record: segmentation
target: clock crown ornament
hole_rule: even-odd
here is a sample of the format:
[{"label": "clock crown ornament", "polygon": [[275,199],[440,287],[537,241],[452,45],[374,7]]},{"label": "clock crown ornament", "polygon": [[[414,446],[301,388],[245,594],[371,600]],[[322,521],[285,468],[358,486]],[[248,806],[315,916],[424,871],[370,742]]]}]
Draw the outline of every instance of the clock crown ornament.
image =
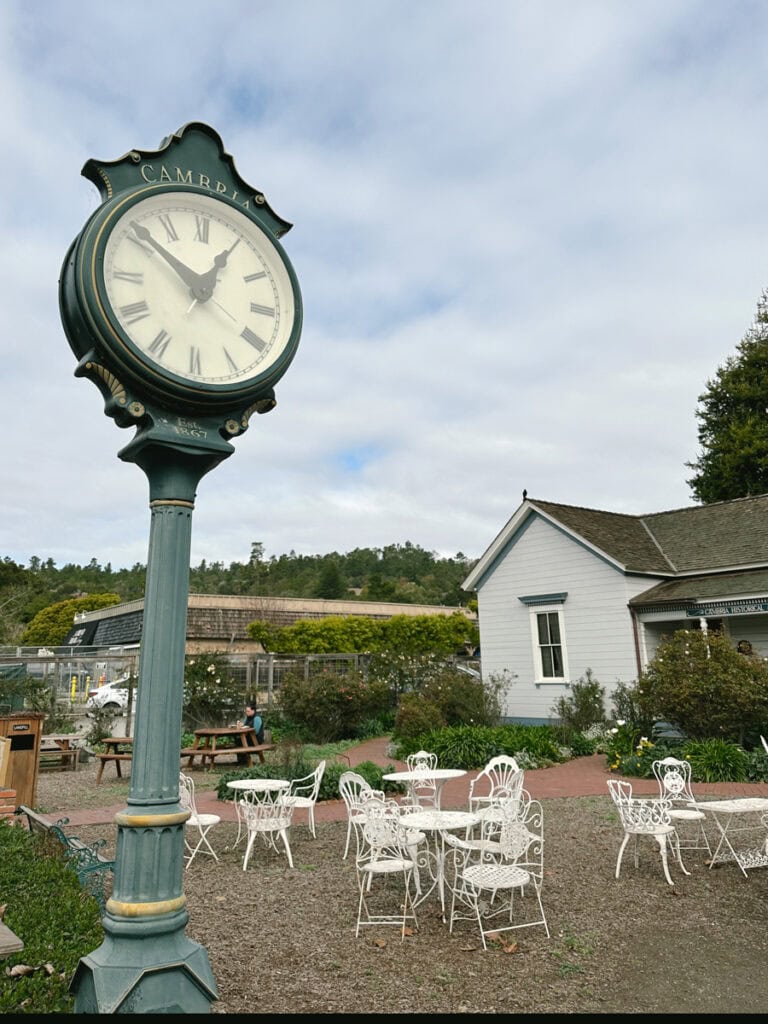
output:
[{"label": "clock crown ornament", "polygon": [[253,412],[267,412],[275,405],[274,386],[293,360],[301,333],[303,310],[297,276],[279,240],[292,226],[273,211],[262,193],[242,179],[216,130],[200,122],[191,122],[163,140],[158,150],[131,150],[115,161],[87,160],[81,173],[98,187],[102,202],[72,244],[64,260],[59,286],[60,315],[70,345],[79,361],[75,373],[95,381],[105,399],[105,411],[121,426],[137,425],[140,430],[174,416],[191,419],[190,436],[215,428],[224,439],[243,433]]}]

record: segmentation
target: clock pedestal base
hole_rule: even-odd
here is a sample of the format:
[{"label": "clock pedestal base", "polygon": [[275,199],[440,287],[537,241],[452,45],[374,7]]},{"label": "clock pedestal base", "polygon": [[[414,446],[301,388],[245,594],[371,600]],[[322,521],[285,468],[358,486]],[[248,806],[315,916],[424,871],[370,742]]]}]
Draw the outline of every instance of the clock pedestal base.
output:
[{"label": "clock pedestal base", "polygon": [[94,1014],[117,1013],[209,1013],[211,1002],[219,997],[205,949],[187,938],[183,932],[188,914],[175,915],[180,919],[175,934],[169,934],[169,922],[163,922],[163,935],[153,934],[154,928],[146,921],[144,927],[131,929],[135,934],[126,935],[120,923],[105,916],[105,941],[95,952],[81,959],[72,982],[75,992],[75,1012]]}]

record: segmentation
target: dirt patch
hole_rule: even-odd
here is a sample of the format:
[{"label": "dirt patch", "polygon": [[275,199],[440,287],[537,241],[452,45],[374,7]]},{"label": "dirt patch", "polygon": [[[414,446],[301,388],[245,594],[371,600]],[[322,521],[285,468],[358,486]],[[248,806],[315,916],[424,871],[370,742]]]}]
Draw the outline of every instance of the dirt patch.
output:
[{"label": "dirt patch", "polygon": [[[514,932],[518,947],[511,953],[497,946],[484,953],[475,927],[464,921],[451,935],[441,919],[438,901],[431,896],[419,909],[419,931],[402,942],[395,928],[369,928],[355,939],[357,893],[353,860],[341,860],[347,824],[318,822],[316,841],[298,816],[290,832],[295,869],[288,869],[286,860],[257,841],[247,872],[242,871],[243,844],[234,849],[236,825],[221,823],[211,835],[220,862],[198,856],[183,878],[190,918],[186,934],[206,947],[221,996],[211,1007],[214,1013],[762,1013],[768,1002],[766,907],[768,868],[753,869],[746,880],[734,863],[708,869],[702,850],[683,854],[690,878],[671,865],[674,888],[665,883],[655,842],[640,845],[640,867],[635,869],[628,849],[619,881],[613,875],[622,832],[608,796],[543,800],[546,844],[543,901],[551,933],[549,940],[541,927]],[[46,808],[104,805],[127,796],[127,782],[97,787],[83,770],[67,774],[64,798],[64,773],[40,778],[38,804]],[[114,849],[114,826],[78,827],[82,839],[105,837]]]}]

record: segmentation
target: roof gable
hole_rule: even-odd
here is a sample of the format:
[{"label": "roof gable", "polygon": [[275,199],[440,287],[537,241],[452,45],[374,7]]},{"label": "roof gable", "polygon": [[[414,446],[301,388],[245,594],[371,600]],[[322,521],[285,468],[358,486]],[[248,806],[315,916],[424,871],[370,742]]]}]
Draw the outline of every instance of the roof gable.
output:
[{"label": "roof gable", "polygon": [[673,577],[678,575],[768,566],[768,494],[638,516],[530,499],[524,501],[478,561],[462,584],[464,590],[474,590],[512,546],[530,518],[539,515],[558,526],[580,543],[585,543],[626,573]]}]

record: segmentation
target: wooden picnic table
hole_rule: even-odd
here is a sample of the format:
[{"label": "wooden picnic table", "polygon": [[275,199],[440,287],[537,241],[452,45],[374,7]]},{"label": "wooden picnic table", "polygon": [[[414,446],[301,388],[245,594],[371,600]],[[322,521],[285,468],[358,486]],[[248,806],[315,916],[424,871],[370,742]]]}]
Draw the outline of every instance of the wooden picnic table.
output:
[{"label": "wooden picnic table", "polygon": [[132,759],[132,753],[133,737],[107,737],[101,741],[106,748],[106,752],[95,755],[99,760],[99,766],[96,779],[96,785],[100,784],[105,764],[114,761],[118,778],[122,777],[121,762]]},{"label": "wooden picnic table", "polygon": [[[77,734],[48,734],[42,736],[39,749],[40,759],[40,768],[49,767],[57,767],[62,771],[67,769],[76,770],[78,765],[79,751],[78,747],[72,745],[72,741],[78,739]],[[57,756],[57,760],[53,762],[53,755]]]},{"label": "wooden picnic table", "polygon": [[[251,766],[253,756],[258,756],[262,764],[265,760],[263,752],[274,749],[274,744],[258,744],[255,730],[251,727],[240,725],[236,726],[212,728],[206,727],[195,730],[195,739],[192,746],[182,749],[181,756],[188,758],[187,767],[192,769],[195,758],[199,756],[203,767],[212,768],[216,758],[227,755],[242,755],[247,766]],[[225,738],[233,738],[235,742],[231,745],[218,746],[218,741]]]}]

